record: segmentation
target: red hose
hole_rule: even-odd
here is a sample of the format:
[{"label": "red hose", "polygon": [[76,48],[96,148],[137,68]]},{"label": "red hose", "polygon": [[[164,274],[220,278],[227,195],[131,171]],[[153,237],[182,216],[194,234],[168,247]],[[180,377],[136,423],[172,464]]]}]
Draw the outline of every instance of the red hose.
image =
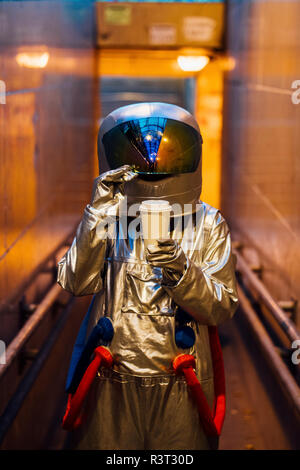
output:
[{"label": "red hose", "polygon": [[182,354],[176,357],[173,362],[173,367],[176,372],[183,372],[185,376],[187,383],[196,402],[199,413],[200,421],[207,436],[220,436],[225,416],[225,411],[226,407],[225,400],[225,380],[223,358],[222,351],[216,326],[208,327],[214,375],[214,384],[215,398],[213,412],[210,408],[200,383],[194,371],[195,365],[195,358],[191,355]]},{"label": "red hose", "polygon": [[113,359],[111,354],[107,348],[101,346],[94,349],[94,358],[84,374],[74,395],[69,394],[66,410],[62,423],[62,428],[68,430],[72,430],[76,428],[81,424],[82,418],[81,412],[84,401],[88,393],[100,366],[111,367],[113,363]]},{"label": "red hose", "polygon": [[223,425],[225,417],[226,407],[226,398],[225,379],[225,375],[223,357],[222,350],[219,338],[218,331],[216,326],[208,326],[210,344],[213,367],[214,377],[215,402],[214,405],[214,422],[216,427],[218,431],[218,435],[220,435]]}]

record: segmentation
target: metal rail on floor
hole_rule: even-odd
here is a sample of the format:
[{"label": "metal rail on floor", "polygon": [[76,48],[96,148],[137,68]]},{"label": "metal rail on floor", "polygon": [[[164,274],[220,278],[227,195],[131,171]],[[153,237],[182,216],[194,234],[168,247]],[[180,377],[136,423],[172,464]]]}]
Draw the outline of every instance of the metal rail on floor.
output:
[{"label": "metal rail on floor", "polygon": [[73,299],[68,304],[60,316],[50,333],[29,370],[19,384],[17,389],[7,405],[1,417],[0,424],[0,446],[14,420],[27,396],[36,380],[36,379],[49,356],[49,355],[69,316],[72,303],[75,300]]},{"label": "metal rail on floor", "polygon": [[[57,339],[68,317],[73,300],[73,296],[69,293],[69,300],[62,305],[63,309],[46,340],[41,347],[36,356],[33,357],[33,363],[22,379],[7,405],[1,417],[0,424],[0,445],[11,426],[23,403],[35,382]],[[15,359],[21,355],[27,343],[39,326],[49,313],[57,301],[59,296],[62,292],[62,288],[56,282],[50,288],[40,303],[36,306],[34,311],[14,338],[10,343],[6,351],[6,363],[0,365],[0,380],[3,379],[5,374],[9,370]],[[67,251],[70,239],[74,234],[74,229],[67,238],[57,248],[50,257],[56,259],[58,252],[65,246]],[[39,271],[36,276],[38,278]],[[43,272],[42,267],[40,272]]]},{"label": "metal rail on floor", "polygon": [[[46,294],[42,301],[38,304],[33,312],[20,330],[8,346],[6,352],[6,359],[5,364],[0,364],[0,381],[6,373],[17,356],[21,353],[23,348],[46,316],[62,291],[61,287],[57,284],[54,284]],[[69,245],[68,241],[74,236],[74,228],[68,236],[47,259],[55,258],[60,249],[65,246],[66,250]],[[42,268],[39,272],[43,272]],[[38,271],[36,278],[39,274]]]},{"label": "metal rail on floor", "polygon": [[237,258],[237,269],[247,280],[251,286],[256,292],[261,300],[263,302],[279,325],[291,341],[298,340],[300,339],[300,333],[297,328],[293,321],[289,319],[285,312],[283,311],[267,289],[263,283],[247,263],[241,254],[235,249],[233,251]]},{"label": "metal rail on floor", "polygon": [[20,352],[24,346],[30,338],[36,329],[49,311],[51,306],[53,305],[61,291],[61,287],[57,284],[53,285],[42,301],[38,306],[35,311],[30,317],[22,328],[9,345],[6,352],[6,363],[0,366],[0,380],[4,375],[11,365],[13,361]]},{"label": "metal rail on floor", "polygon": [[[238,285],[238,295],[241,309],[259,344],[263,351],[269,365],[275,374],[275,376],[282,388],[285,395],[293,406],[296,415],[300,420],[300,388],[291,372],[283,360],[278,353],[267,331],[240,285]],[[300,340],[300,334],[295,325],[287,316],[273,298],[263,283],[253,271],[241,254],[236,249],[232,250],[237,257],[237,270],[253,289],[270,312],[276,321],[291,341]]]}]

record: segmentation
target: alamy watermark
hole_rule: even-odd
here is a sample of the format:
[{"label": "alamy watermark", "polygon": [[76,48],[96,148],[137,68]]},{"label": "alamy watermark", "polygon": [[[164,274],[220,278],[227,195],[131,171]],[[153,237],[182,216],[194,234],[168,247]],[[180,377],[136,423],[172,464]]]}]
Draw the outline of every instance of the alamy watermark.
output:
[{"label": "alamy watermark", "polygon": [[6,104],[6,85],[4,81],[2,80],[0,80],[0,104]]},{"label": "alamy watermark", "polygon": [[296,365],[300,364],[300,339],[298,340],[294,340],[291,346],[293,350],[294,349],[296,350],[292,353],[291,360],[294,365]]},{"label": "alamy watermark", "polygon": [[[127,204],[127,197],[125,196],[119,207],[114,206],[104,214],[101,221],[97,226],[97,235],[103,239],[115,239],[122,240],[127,239],[136,240],[143,237],[142,218],[140,214],[140,204],[136,203],[129,206]],[[187,249],[194,247],[195,238],[203,222],[203,205],[199,203],[195,205],[191,204],[186,204],[182,205],[177,203],[171,205],[172,223],[172,239],[179,240],[185,245]],[[97,210],[93,208],[92,210]]]},{"label": "alamy watermark", "polygon": [[2,340],[0,340],[0,365],[2,365],[6,364],[6,345],[4,341]]},{"label": "alamy watermark", "polygon": [[300,80],[294,80],[291,85],[291,88],[296,90],[292,93],[291,97],[292,103],[297,105],[298,104],[300,103]]}]

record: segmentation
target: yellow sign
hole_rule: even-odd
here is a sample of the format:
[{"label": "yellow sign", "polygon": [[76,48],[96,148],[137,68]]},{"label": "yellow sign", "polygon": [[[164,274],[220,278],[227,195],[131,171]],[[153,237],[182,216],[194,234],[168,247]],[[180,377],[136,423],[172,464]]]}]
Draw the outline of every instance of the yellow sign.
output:
[{"label": "yellow sign", "polygon": [[112,5],[106,6],[105,10],[104,11],[104,19],[106,24],[113,25],[126,26],[131,24],[131,7],[132,6],[116,4],[118,5]]}]

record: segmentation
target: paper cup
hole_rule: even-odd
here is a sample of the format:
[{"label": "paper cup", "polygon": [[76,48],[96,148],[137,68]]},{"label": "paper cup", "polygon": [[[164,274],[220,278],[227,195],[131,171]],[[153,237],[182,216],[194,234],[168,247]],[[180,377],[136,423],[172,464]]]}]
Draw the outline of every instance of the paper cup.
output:
[{"label": "paper cup", "polygon": [[156,244],[158,239],[168,239],[170,235],[169,236],[170,215],[172,208],[168,201],[162,200],[148,200],[141,203],[140,208],[140,212],[142,224],[142,232],[145,246]]}]

